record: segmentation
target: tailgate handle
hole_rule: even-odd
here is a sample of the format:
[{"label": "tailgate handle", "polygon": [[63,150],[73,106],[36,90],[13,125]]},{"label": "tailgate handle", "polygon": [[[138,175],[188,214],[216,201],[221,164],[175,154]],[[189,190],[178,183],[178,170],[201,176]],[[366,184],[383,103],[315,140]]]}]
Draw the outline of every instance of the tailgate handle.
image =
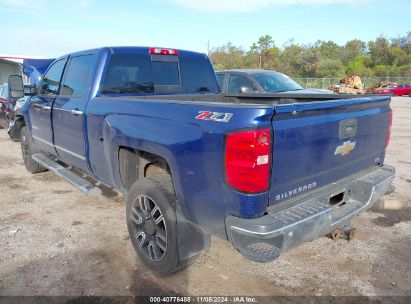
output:
[{"label": "tailgate handle", "polygon": [[352,137],[356,135],[357,127],[357,120],[354,118],[350,119],[340,121],[339,126],[339,138],[342,139],[348,138]]}]

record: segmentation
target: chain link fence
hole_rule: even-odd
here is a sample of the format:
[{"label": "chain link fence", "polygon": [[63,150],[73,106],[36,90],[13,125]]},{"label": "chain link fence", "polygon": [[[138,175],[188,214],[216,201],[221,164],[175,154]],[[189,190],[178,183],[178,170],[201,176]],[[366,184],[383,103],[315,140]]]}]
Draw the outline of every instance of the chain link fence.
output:
[{"label": "chain link fence", "polygon": [[[335,84],[339,82],[341,78],[292,78],[298,83],[305,88],[312,88],[327,89],[330,85]],[[394,82],[398,83],[411,84],[411,77],[365,77],[361,78],[364,88],[374,85],[380,82]]]}]

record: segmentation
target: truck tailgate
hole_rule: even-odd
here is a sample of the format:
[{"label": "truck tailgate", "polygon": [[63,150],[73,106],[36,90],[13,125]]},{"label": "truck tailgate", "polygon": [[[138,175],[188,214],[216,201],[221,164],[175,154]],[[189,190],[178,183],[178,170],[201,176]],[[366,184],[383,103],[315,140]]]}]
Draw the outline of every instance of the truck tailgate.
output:
[{"label": "truck tailgate", "polygon": [[272,121],[273,131],[273,152],[270,198],[270,205],[293,198],[329,184],[363,170],[383,163],[385,152],[386,139],[389,126],[390,112],[390,98],[386,96],[378,97],[373,96],[367,97],[350,99],[308,103],[280,105],[275,106],[275,114]]}]

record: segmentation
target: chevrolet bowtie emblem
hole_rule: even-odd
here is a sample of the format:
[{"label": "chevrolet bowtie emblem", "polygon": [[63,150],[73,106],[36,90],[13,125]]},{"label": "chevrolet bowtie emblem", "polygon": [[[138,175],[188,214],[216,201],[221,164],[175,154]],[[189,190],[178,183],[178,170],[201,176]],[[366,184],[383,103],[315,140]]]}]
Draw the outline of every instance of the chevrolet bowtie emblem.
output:
[{"label": "chevrolet bowtie emblem", "polygon": [[341,145],[336,148],[334,155],[341,154],[342,156],[346,155],[355,148],[356,142],[346,141]]}]

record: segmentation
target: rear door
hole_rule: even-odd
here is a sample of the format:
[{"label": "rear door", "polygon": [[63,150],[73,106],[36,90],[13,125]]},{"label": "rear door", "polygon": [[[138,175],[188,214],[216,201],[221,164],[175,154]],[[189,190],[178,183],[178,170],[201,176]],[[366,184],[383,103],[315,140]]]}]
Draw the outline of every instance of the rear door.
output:
[{"label": "rear door", "polygon": [[270,204],[275,204],[311,191],[368,168],[381,164],[384,160],[386,139],[389,125],[390,113],[390,98],[386,96],[380,97],[356,98],[345,100],[340,100],[299,104],[275,105],[275,114],[272,122],[273,128],[273,156],[270,199]]},{"label": "rear door", "polygon": [[86,152],[86,129],[85,131],[86,108],[89,97],[91,81],[97,60],[98,52],[91,52],[73,56],[69,58],[62,82],[60,93],[56,98],[53,107],[53,121],[54,143],[59,157],[67,163],[88,172]]},{"label": "rear door", "polygon": [[52,105],[59,91],[63,71],[67,60],[67,56],[54,62],[48,69],[40,83],[38,95],[31,97],[30,102],[29,115],[31,120],[32,134],[33,139],[40,148],[44,151],[52,153],[54,156],[56,153],[53,143],[52,121],[51,114]]}]

